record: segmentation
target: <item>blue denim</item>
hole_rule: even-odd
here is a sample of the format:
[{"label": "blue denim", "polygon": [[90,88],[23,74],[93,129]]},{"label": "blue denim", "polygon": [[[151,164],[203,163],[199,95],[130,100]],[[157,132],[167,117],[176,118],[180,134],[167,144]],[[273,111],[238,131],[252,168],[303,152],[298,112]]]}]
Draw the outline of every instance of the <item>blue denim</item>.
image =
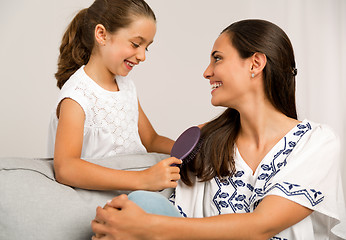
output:
[{"label": "blue denim", "polygon": [[171,202],[166,198],[160,194],[158,193],[146,191],[134,191],[128,195],[129,200],[133,201],[134,202],[142,208],[145,212],[153,214],[169,216],[176,217],[182,217],[181,215]]}]

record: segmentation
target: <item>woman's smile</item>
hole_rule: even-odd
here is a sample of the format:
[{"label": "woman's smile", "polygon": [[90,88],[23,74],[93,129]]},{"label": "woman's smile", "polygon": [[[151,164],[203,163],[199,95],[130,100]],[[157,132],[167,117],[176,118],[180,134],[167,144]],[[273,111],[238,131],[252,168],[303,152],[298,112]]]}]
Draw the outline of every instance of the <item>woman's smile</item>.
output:
[{"label": "woman's smile", "polygon": [[210,82],[211,88],[211,93],[212,93],[218,88],[222,86],[223,84],[223,83],[219,81],[217,82]]}]

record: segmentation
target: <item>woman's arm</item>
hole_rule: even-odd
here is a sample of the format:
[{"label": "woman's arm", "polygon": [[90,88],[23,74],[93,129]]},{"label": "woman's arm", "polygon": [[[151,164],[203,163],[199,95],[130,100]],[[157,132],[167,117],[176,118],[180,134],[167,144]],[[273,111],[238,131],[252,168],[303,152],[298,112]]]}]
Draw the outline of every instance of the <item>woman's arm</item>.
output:
[{"label": "woman's arm", "polygon": [[226,214],[205,218],[175,218],[171,217],[147,214],[124,195],[123,195],[114,199],[108,204],[113,207],[97,208],[96,219],[92,222],[92,228],[98,237],[94,237],[93,239],[130,239],[160,239],[167,240],[172,239],[189,240],[218,239],[216,240],[229,239],[268,239],[276,234],[302,220],[309,215],[313,211],[294,202],[278,196],[266,196],[253,213]]},{"label": "woman's arm", "polygon": [[152,126],[149,120],[142,109],[140,104],[138,100],[139,119],[138,122],[139,134],[142,142],[148,152],[155,152],[169,154],[173,146],[174,142],[174,141],[166,137],[165,137],[158,135]]},{"label": "woman's arm", "polygon": [[61,103],[59,109],[59,120],[57,129],[54,158],[54,162],[55,176],[58,182],[68,185],[85,189],[104,190],[112,190],[116,189],[123,190],[135,190],[139,189],[152,190],[158,190],[177,186],[175,181],[180,178],[179,173],[179,168],[170,166],[174,163],[179,164],[180,160],[173,158],[169,158],[162,161],[147,170],[141,171],[126,171],[107,168],[80,159],[82,148],[83,140],[84,122],[85,118],[84,111],[78,103],[71,99],[64,99]]}]

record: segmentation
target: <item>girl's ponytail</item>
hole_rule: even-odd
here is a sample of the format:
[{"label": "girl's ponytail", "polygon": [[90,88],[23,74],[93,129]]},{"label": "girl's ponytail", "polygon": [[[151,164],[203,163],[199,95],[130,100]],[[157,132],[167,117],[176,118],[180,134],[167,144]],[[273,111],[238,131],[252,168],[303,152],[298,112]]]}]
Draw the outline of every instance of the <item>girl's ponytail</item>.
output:
[{"label": "girl's ponytail", "polygon": [[70,77],[73,74],[83,65],[87,63],[90,57],[91,52],[90,43],[85,42],[83,38],[83,29],[86,24],[85,21],[87,13],[87,9],[83,9],[77,14],[69,25],[62,39],[60,47],[60,55],[58,61],[58,70],[55,76],[57,80],[57,86],[61,89],[64,84]]},{"label": "girl's ponytail", "polygon": [[55,76],[57,80],[57,86],[61,89],[64,84],[82,65],[86,65],[89,60],[95,44],[95,39],[94,32],[96,24],[102,24],[109,33],[116,33],[119,29],[128,27],[136,17],[142,16],[157,20],[152,10],[144,0],[95,0],[93,4],[88,8],[82,10],[77,14],[68,27],[63,37],[60,48],[60,55],[58,61],[58,70]]}]

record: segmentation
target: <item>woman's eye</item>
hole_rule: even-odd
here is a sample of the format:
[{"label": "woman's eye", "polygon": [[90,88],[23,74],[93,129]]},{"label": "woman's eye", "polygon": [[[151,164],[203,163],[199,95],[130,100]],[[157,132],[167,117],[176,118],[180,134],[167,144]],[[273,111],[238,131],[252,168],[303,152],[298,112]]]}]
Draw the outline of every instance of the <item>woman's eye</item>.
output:
[{"label": "woman's eye", "polygon": [[216,63],[217,62],[221,60],[221,57],[217,56],[213,56]]}]

